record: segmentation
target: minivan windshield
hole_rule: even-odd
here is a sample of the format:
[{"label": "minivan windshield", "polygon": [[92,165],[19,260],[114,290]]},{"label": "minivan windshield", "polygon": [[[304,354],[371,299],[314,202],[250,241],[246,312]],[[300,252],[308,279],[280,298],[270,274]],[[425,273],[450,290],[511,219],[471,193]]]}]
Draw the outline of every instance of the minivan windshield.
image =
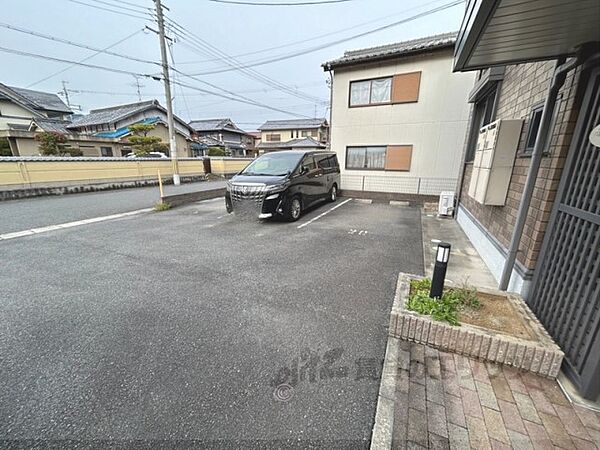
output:
[{"label": "minivan windshield", "polygon": [[248,165],[240,174],[248,176],[282,176],[287,175],[293,171],[303,156],[303,153],[272,152],[261,156]]}]

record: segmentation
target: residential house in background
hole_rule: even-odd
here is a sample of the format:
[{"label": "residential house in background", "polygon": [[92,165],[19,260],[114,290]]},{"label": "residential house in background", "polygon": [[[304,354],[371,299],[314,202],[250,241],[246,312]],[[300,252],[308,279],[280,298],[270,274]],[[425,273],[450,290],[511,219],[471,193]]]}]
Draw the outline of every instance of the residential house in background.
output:
[{"label": "residential house in background", "polygon": [[246,156],[249,150],[254,149],[254,138],[234,124],[232,120],[228,118],[211,119],[195,120],[188,123],[193,130],[194,140],[196,141],[193,146],[195,156],[201,156],[205,155],[208,148],[215,147],[223,149],[229,156]]},{"label": "residential house in background", "polygon": [[[147,134],[160,137],[164,143],[169,144],[166,109],[161,106],[157,100],[153,100],[92,110],[89,114],[80,116],[75,120],[64,120],[71,117],[71,113],[57,95],[28,90],[30,99],[37,99],[38,103],[37,109],[27,104],[31,117],[24,115],[25,105],[19,110],[14,95],[8,100],[0,100],[0,111],[9,111],[8,104],[14,114],[0,116],[0,138],[7,138],[13,156],[39,156],[39,145],[35,138],[36,133],[45,132],[57,132],[65,135],[67,139],[67,146],[81,150],[83,156],[96,157],[117,157],[124,156],[133,151],[127,137],[131,135],[128,127],[133,124],[142,123],[157,125]],[[176,143],[179,157],[190,157],[191,130],[184,121],[176,117]],[[64,111],[59,111],[61,103]],[[30,92],[36,92],[35,96]],[[41,109],[44,105],[47,109]]]},{"label": "residential house in background", "polygon": [[55,94],[8,86],[0,84],[0,139],[6,139],[12,155],[30,154],[30,147],[25,141],[20,149],[19,145],[22,137],[27,135],[32,120],[45,120],[51,123],[56,123],[60,127],[62,123],[67,123],[73,113],[67,105]]},{"label": "residential house in background", "polygon": [[342,190],[353,191],[393,193],[400,198],[410,195],[439,195],[441,191],[454,191],[457,185],[463,146],[469,117],[468,94],[473,85],[475,73],[453,73],[453,49],[457,33],[447,33],[398,43],[360,50],[348,51],[340,58],[323,64],[324,71],[332,72],[333,81],[331,131],[331,150],[337,153],[342,175]]},{"label": "residential house in background", "polygon": [[258,128],[261,134],[260,142],[257,146],[259,153],[274,151],[303,148],[319,150],[326,147],[329,140],[329,125],[326,119],[321,118],[309,119],[275,120],[266,122]]},{"label": "residential house in background", "polygon": [[[167,110],[161,106],[157,100],[146,101],[92,110],[88,114],[64,127],[71,133],[92,138],[109,139],[117,145],[111,145],[107,142],[103,145],[81,142],[72,146],[78,145],[85,156],[124,156],[133,151],[127,139],[131,134],[128,127],[134,124],[142,123],[156,125],[147,135],[160,137],[164,143],[169,144],[169,139],[167,121]],[[191,157],[190,145],[192,140],[192,129],[181,119],[175,116],[175,138],[178,157]]]},{"label": "residential house in background", "polygon": [[469,96],[472,108],[457,214],[457,220],[498,281],[500,288],[521,293],[534,313],[564,352],[563,370],[585,398],[600,401],[600,66],[600,8],[597,2],[558,1],[530,2],[526,6],[507,0],[469,0],[455,49],[454,70],[479,74]]}]

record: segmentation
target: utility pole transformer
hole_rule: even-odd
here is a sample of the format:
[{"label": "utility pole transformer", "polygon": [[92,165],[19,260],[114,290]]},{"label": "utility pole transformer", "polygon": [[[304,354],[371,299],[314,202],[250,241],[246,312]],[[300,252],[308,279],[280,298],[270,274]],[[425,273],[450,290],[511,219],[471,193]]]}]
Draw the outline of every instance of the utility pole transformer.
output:
[{"label": "utility pole transformer", "polygon": [[171,89],[165,37],[163,12],[161,2],[161,0],[154,0],[156,11],[158,27],[158,32],[160,43],[162,69],[165,94],[166,100],[167,116],[169,139],[169,146],[173,172],[173,182],[176,186],[180,184],[180,177],[178,167],[174,120],[172,102]]}]

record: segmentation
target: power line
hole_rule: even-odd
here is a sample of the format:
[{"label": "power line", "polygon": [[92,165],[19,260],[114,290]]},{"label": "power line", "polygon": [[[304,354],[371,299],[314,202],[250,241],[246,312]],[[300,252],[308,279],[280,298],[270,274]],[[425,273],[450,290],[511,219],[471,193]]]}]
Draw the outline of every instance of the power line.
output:
[{"label": "power line", "polygon": [[75,42],[65,39],[37,32],[36,31],[0,22],[0,26],[14,31],[57,42],[97,52],[125,59],[148,64],[161,65],[158,62],[139,58],[132,56],[114,52],[108,51],[107,50],[110,46],[104,49],[101,49],[87,45]]},{"label": "power line", "polygon": [[[80,60],[76,63],[83,63],[88,60],[91,59],[101,53],[103,53],[107,50],[125,41],[142,32],[143,28],[133,33],[109,46],[101,50],[103,51],[97,51],[91,55]],[[28,85],[27,88],[32,87],[64,72],[77,65],[75,62],[65,68],[51,74],[35,82]]]},{"label": "power line", "polygon": [[274,107],[251,100],[247,100],[243,97],[228,96],[228,95],[218,93],[194,86],[183,83],[176,81],[172,81],[173,83],[192,90],[197,90],[197,91],[224,98],[241,103],[249,104],[255,106],[266,109],[298,117],[305,118],[310,118],[310,117],[278,108]]},{"label": "power line", "polygon": [[231,4],[253,6],[297,6],[316,5],[325,4],[342,3],[349,2],[355,0],[319,0],[311,2],[284,2],[280,3],[264,2],[249,2],[234,0],[209,0],[209,1],[217,3]]},{"label": "power line", "polygon": [[[148,14],[149,17],[146,17],[138,15],[120,11],[116,11],[108,8],[87,3],[77,0],[68,0],[70,2],[89,7],[101,10],[110,12],[121,15],[135,18],[145,20],[154,20],[152,15]],[[141,11],[140,14],[144,14]]]},{"label": "power line", "polygon": [[[211,44],[194,34],[190,32],[173,20],[168,19],[168,22],[175,28],[173,32],[182,39],[186,38],[182,34],[186,36],[204,53],[215,55],[228,65],[234,69],[238,69],[247,76],[260,82],[302,99],[313,101],[322,101],[322,99],[317,97],[306,94],[258,72],[251,69],[249,70],[242,67],[242,63],[236,60],[230,55],[220,50]],[[235,61],[232,63],[228,60]]]},{"label": "power line", "polygon": [[[247,68],[254,67],[290,59],[307,54],[311,53],[362,37],[415,20],[458,5],[466,0],[456,0],[441,6],[389,24],[344,38],[292,53],[279,56],[264,60],[247,63],[240,68]],[[235,69],[221,69],[191,74],[195,76],[215,74],[229,72]]]},{"label": "power line", "polygon": [[133,5],[133,4],[120,1],[116,4],[112,2],[111,3],[101,0],[87,0],[92,2],[97,3],[109,6],[118,9],[138,13],[145,13],[153,11],[151,8],[139,6],[140,5],[134,5],[137,9],[130,8],[121,5],[124,4]]},{"label": "power line", "polygon": [[95,69],[124,74],[150,78],[157,80],[162,80],[159,76],[134,72],[102,66],[83,63],[76,61],[42,55],[3,47],[0,47],[0,51],[7,53],[13,54],[57,62],[65,63],[69,63],[80,66]]},{"label": "power line", "polygon": [[[404,14],[413,10],[422,8],[432,4],[439,3],[444,0],[435,0],[388,15],[357,24],[330,32],[314,36],[310,38],[306,39],[289,42],[288,43],[240,54],[234,55],[234,58],[238,58],[248,56],[288,47],[294,46],[298,44],[302,44],[329,36],[339,34],[351,30],[355,30],[360,27],[384,20],[387,20],[393,17]],[[180,65],[184,65],[215,62],[221,61],[221,58],[213,58],[215,59],[210,59],[194,61],[185,61],[177,63]]]}]

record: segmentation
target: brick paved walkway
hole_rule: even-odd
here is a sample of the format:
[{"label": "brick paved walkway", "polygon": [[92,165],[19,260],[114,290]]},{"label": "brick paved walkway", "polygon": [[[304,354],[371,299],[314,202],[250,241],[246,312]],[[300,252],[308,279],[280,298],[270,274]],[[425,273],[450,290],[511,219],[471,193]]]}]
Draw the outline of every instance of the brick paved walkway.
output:
[{"label": "brick paved walkway", "polygon": [[393,448],[475,449],[600,449],[600,414],[570,404],[555,381],[505,367],[484,363],[458,355],[439,351],[422,345],[400,341],[392,440]]}]

